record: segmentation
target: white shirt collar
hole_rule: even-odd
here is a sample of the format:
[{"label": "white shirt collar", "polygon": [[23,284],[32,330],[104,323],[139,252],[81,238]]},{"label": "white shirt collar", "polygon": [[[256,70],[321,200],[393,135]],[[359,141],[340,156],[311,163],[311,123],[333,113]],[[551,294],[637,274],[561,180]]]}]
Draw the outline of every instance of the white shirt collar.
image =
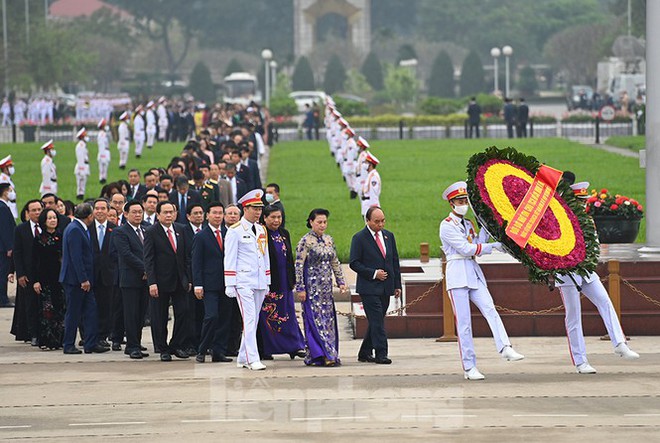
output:
[{"label": "white shirt collar", "polygon": [[[366,225],[367,229],[368,229],[372,236],[373,237],[375,237],[376,233],[376,232],[371,229],[368,225]],[[381,238],[382,236],[382,230],[377,232],[381,233]]]},{"label": "white shirt collar", "polygon": [[173,224],[168,227],[165,226],[161,224],[160,225],[164,230],[166,234],[167,234],[167,232],[171,229],[174,233],[174,228]]},{"label": "white shirt collar", "polygon": [[99,223],[96,219],[95,222],[95,226],[97,231],[100,225],[101,227],[101,225],[105,228],[103,229],[107,228],[107,219],[105,223]]},{"label": "white shirt collar", "polygon": [[198,227],[191,223],[189,223],[191,227],[192,228],[194,233],[198,232],[198,229],[200,232],[202,228],[203,230],[203,226],[201,225]]},{"label": "white shirt collar", "polygon": [[88,230],[88,226],[81,220],[77,218],[74,218],[74,220],[78,222],[84,229],[86,231]]}]

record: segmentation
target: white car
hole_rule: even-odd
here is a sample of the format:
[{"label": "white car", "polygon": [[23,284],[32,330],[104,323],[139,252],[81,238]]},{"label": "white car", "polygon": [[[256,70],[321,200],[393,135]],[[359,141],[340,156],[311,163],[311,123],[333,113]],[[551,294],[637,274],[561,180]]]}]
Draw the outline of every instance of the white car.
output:
[{"label": "white car", "polygon": [[294,91],[289,94],[289,97],[294,99],[296,103],[299,112],[305,112],[305,104],[312,106],[315,101],[319,106],[323,106],[325,104],[326,94],[321,91]]}]

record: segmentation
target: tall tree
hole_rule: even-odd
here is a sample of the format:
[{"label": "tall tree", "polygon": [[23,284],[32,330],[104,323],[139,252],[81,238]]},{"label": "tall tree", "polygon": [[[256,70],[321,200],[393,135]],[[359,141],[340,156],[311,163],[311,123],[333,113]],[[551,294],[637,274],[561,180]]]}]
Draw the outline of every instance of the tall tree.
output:
[{"label": "tall tree", "polygon": [[296,63],[292,77],[292,87],[294,91],[309,90],[314,90],[315,88],[314,74],[308,59],[304,56],[301,56]]},{"label": "tall tree", "polygon": [[371,51],[367,56],[362,66],[361,71],[369,84],[375,91],[380,91],[384,89],[383,69],[382,65],[376,53]]},{"label": "tall tree", "polygon": [[[180,0],[109,0],[133,15],[135,27],[151,39],[162,44],[167,62],[167,68],[170,79],[175,81],[179,69],[185,60],[192,40],[199,28],[199,20],[207,6],[205,1],[197,0],[185,5]],[[182,43],[178,49],[173,37],[177,30],[181,32]]]},{"label": "tall tree", "polygon": [[225,71],[224,75],[227,76],[233,73],[238,72],[244,72],[244,68],[236,58],[232,58],[226,68]]},{"label": "tall tree", "polygon": [[338,56],[333,54],[326,67],[324,82],[324,89],[326,93],[331,94],[344,90],[344,84],[346,80],[347,76],[345,68]]},{"label": "tall tree", "polygon": [[212,80],[210,71],[207,65],[203,61],[199,61],[194,67],[190,75],[189,82],[189,91],[196,99],[201,100],[207,103],[214,103],[216,99],[216,92],[214,84]]},{"label": "tall tree", "polygon": [[397,54],[397,64],[403,60],[417,59],[417,54],[412,44],[404,44],[399,47]]},{"label": "tall tree", "polygon": [[473,50],[467,56],[464,60],[461,71],[460,84],[460,92],[461,96],[465,96],[477,94],[485,90],[484,71],[482,62],[477,52]]},{"label": "tall tree", "polygon": [[429,79],[429,95],[437,97],[446,97],[450,98],[455,96],[454,84],[454,69],[452,61],[448,53],[443,50],[438,55],[433,63]]},{"label": "tall tree", "polygon": [[391,99],[400,110],[405,110],[410,104],[415,102],[419,89],[419,84],[413,73],[409,68],[403,67],[397,67],[389,66],[385,78],[385,89]]}]

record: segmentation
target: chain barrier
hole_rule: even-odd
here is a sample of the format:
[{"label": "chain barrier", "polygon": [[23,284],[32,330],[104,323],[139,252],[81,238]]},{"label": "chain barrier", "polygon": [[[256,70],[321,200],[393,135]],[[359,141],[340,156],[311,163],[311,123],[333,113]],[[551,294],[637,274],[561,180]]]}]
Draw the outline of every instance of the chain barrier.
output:
[{"label": "chain barrier", "polygon": [[643,298],[649,302],[657,306],[660,306],[660,301],[656,300],[645,294],[625,279],[621,278],[621,281],[627,286],[635,293]]},{"label": "chain barrier", "polygon": [[[558,312],[564,310],[564,306],[563,304],[550,308],[540,310],[532,311],[517,310],[501,306],[496,304],[495,307],[499,312],[516,315],[526,316],[543,315]],[[443,282],[439,280],[432,285],[431,287],[418,297],[405,305],[393,310],[387,312],[386,315],[399,314],[418,303],[425,298]],[[660,302],[647,295],[630,283],[627,279],[621,278],[621,281],[635,293],[644,299],[653,304],[660,307]],[[346,313],[337,311],[338,315],[350,318],[367,318],[363,315],[359,315],[352,313]],[[604,282],[608,281],[608,277],[602,277],[600,280]],[[581,294],[581,298],[583,298],[584,294]]]},{"label": "chain barrier", "polygon": [[[386,315],[401,314],[404,310],[413,306],[418,303],[429,295],[435,289],[442,283],[442,280],[438,280],[428,289],[422,294],[415,299],[405,305],[393,310],[387,312]],[[337,312],[338,315],[350,318],[367,318],[363,315],[359,315],[352,313],[346,313],[338,311]]]}]

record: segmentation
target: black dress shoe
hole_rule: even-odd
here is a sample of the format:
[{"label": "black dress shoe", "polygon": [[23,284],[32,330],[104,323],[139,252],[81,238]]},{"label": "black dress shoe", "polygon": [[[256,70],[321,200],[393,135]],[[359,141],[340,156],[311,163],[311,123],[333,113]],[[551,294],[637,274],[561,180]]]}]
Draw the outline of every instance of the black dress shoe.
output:
[{"label": "black dress shoe", "polygon": [[84,341],[82,338],[80,341],[79,339],[78,346],[82,346],[80,347],[84,346]]},{"label": "black dress shoe", "polygon": [[[147,349],[146,347],[142,346],[140,346],[140,350],[142,351],[146,351]],[[156,352],[158,352],[157,350]]]},{"label": "black dress shoe", "polygon": [[170,354],[168,353],[161,353],[160,356],[160,360],[163,362],[168,362],[172,361],[172,358]]},{"label": "black dress shoe", "polygon": [[185,359],[189,358],[189,354],[184,351],[180,349],[176,349],[173,353],[176,357],[181,359]]},{"label": "black dress shoe", "polygon": [[295,357],[304,358],[306,357],[306,354],[304,350],[297,350],[299,351],[289,353],[290,358],[292,361]]},{"label": "black dress shoe", "polygon": [[114,351],[120,351],[122,350],[121,345],[120,343],[113,343],[111,348],[113,352]]},{"label": "black dress shoe", "polygon": [[102,346],[101,346],[97,344],[97,345],[89,349],[85,349],[84,351],[86,354],[97,353],[104,353],[110,350],[110,348]]},{"label": "black dress shoe", "polygon": [[145,352],[139,351],[142,356],[142,357],[147,358],[145,357],[149,357],[149,354]]},{"label": "black dress shoe", "polygon": [[230,362],[234,360],[231,358],[229,358],[222,354],[213,354],[212,357],[212,362]]},{"label": "black dress shoe", "polygon": [[79,349],[75,347],[71,347],[73,348],[64,349],[63,352],[65,354],[70,354],[74,355],[78,354],[82,354],[82,351]]},{"label": "black dress shoe", "polygon": [[373,363],[375,362],[375,358],[374,357],[370,355],[362,356],[359,355],[358,357],[358,361],[360,362],[369,363]]},{"label": "black dress shoe", "polygon": [[237,357],[238,356],[238,352],[236,351],[231,351],[224,354],[227,356],[233,357]]},{"label": "black dress shoe", "polygon": [[374,361],[377,364],[391,364],[392,362],[392,360],[387,357],[377,357],[379,358],[375,358]]},{"label": "black dress shoe", "polygon": [[143,357],[142,352],[136,350],[131,352],[130,351],[129,355],[131,359],[142,359]]},{"label": "black dress shoe", "polygon": [[107,340],[103,339],[98,342],[99,345],[101,346],[110,348],[111,346],[109,342]]},{"label": "black dress shoe", "polygon": [[192,347],[190,347],[184,350],[189,356],[196,355],[197,353],[197,349]]},{"label": "black dress shoe", "polygon": [[205,354],[197,354],[195,359],[197,363],[204,363],[205,361]]}]

